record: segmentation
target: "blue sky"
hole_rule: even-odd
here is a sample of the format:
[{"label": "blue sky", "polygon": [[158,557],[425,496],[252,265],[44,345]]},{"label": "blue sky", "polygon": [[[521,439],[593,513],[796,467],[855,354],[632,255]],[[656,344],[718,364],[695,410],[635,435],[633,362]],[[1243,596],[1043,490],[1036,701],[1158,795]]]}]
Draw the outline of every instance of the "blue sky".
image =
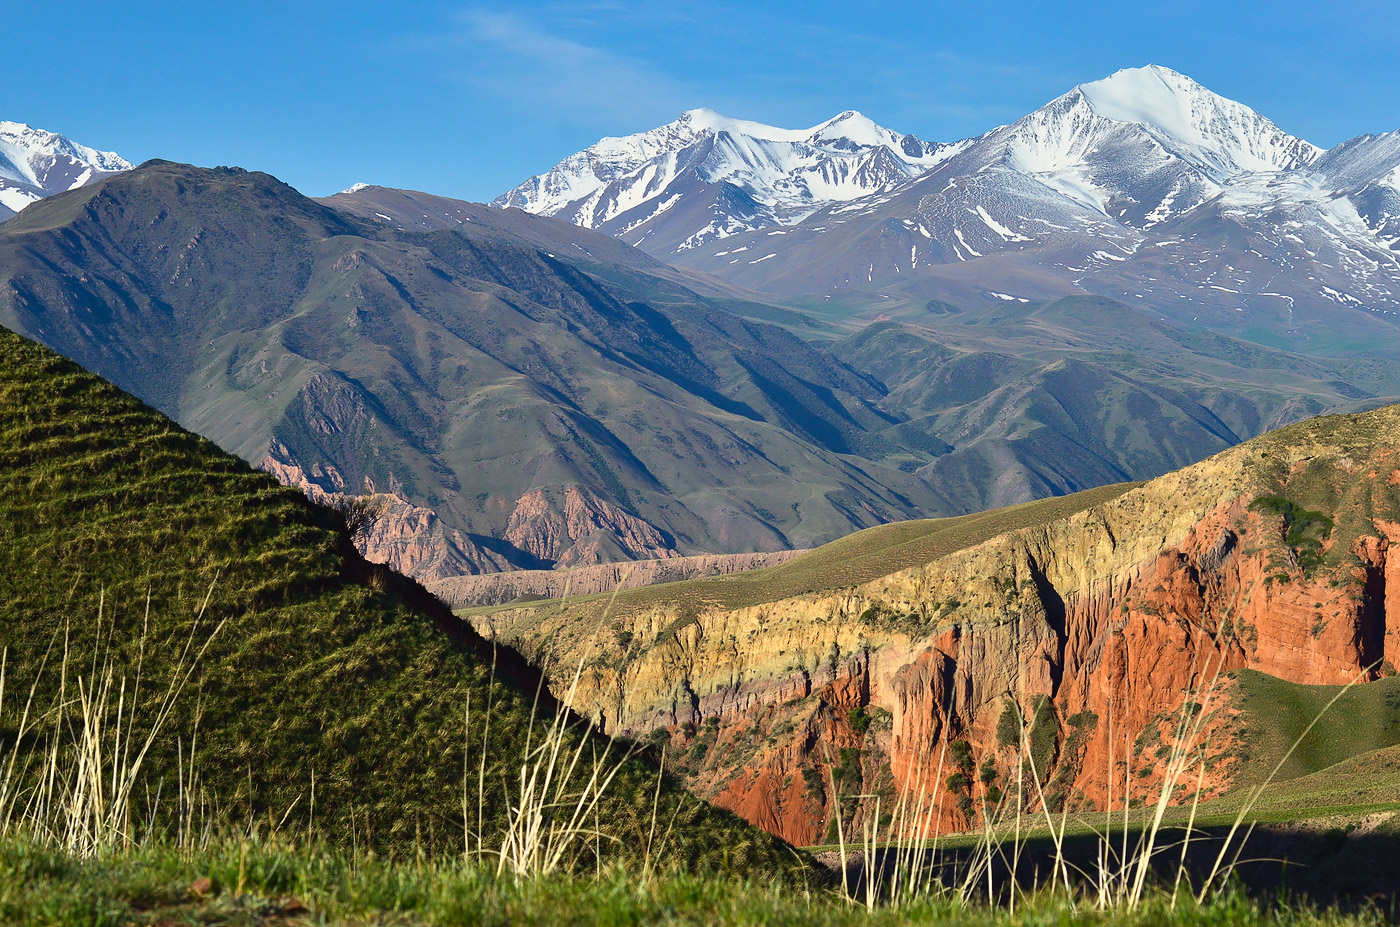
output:
[{"label": "blue sky", "polygon": [[627,134],[669,121],[684,109],[705,105],[727,114],[792,127],[812,125],[844,109],[857,109],[895,130],[951,141],[1014,119],[1074,86],[1124,67],[1153,63],[1174,67],[1324,147],[1361,133],[1400,128],[1400,4],[1393,2],[1075,2],[802,2],[798,3],[546,2],[482,3],[285,0],[281,2],[130,2],[15,5],[5,11],[7,50],[0,58],[0,117],[48,128],[138,161],[153,157],[266,170],[315,196],[364,180],[483,201],[605,135]]}]

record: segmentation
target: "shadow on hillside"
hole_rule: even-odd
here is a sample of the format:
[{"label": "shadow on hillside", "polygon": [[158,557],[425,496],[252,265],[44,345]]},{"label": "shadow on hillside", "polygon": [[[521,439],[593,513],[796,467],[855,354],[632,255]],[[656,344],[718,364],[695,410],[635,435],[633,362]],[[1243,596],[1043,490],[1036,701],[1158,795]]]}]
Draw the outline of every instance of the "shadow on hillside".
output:
[{"label": "shadow on hillside", "polygon": [[[1400,918],[1400,833],[1368,829],[1400,820],[1400,810],[1367,816],[1347,827],[1281,824],[1257,825],[1239,856],[1233,881],[1250,895],[1262,899],[1305,899],[1319,905],[1347,910],[1374,909],[1395,921]],[[994,857],[991,881],[1002,902],[1014,860],[1018,883],[1026,889],[1062,878],[1053,867],[1054,847],[1049,837],[1040,836],[1024,840],[1018,857],[1009,837]],[[1204,883],[1218,857],[1229,826],[1199,828],[1186,853],[1184,884],[1195,887]],[[1100,839],[1093,835],[1066,836],[1064,852],[1074,881],[1088,892],[1099,868]],[[1153,862],[1154,884],[1171,888],[1181,862],[1183,829],[1171,828],[1160,833]],[[968,847],[942,848],[932,872],[947,885],[963,884],[976,851]],[[847,860],[847,879],[860,898],[864,897],[866,868],[861,854],[855,853]],[[888,884],[895,865],[893,849],[877,851],[878,864],[883,867],[882,884]],[[1121,830],[1113,835],[1114,857],[1122,855],[1123,836]],[[840,864],[829,851],[819,857],[839,874]],[[1243,828],[1223,860],[1227,866],[1235,854]],[[1139,834],[1130,831],[1126,842],[1131,856]],[[983,871],[978,878],[979,891],[985,899],[987,876]]]}]

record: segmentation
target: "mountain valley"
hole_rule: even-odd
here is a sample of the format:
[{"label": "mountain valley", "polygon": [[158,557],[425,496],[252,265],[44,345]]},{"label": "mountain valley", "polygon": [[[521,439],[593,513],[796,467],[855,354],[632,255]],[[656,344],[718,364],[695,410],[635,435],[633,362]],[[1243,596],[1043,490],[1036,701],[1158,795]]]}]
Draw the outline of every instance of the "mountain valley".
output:
[{"label": "mountain valley", "polygon": [[394,515],[429,532],[432,551],[395,564],[424,579],[516,567],[569,566],[613,560],[809,546],[854,528],[919,514],[936,504],[917,476],[869,458],[899,451],[879,435],[892,418],[875,407],[879,388],[869,379],[781,328],[736,317],[663,279],[617,271],[612,283],[542,251],[475,229],[408,234],[366,224],[305,198],[266,175],[155,163],[35,205],[0,229],[0,321],[71,356],[246,459],[306,488],[393,496]]},{"label": "mountain valley", "polygon": [[688,288],[687,277],[606,236],[552,220],[377,187],[313,202],[265,174],[151,163],[33,205],[0,228],[0,322],[80,361],[241,457],[318,496],[372,494],[381,514],[365,553],[432,585],[463,575],[702,555],[772,552],[813,547],[861,527],[924,515],[961,514],[1117,481],[1155,477],[1282,423],[1343,405],[1400,395],[1400,363],[1383,358],[1308,357],[1178,327],[1112,301],[1082,297],[944,314],[938,327],[889,321],[848,334],[790,308]]},{"label": "mountain valley", "polygon": [[[606,726],[669,745],[693,789],[800,845],[827,842],[839,809],[854,828],[902,795],[923,791],[937,806],[941,829],[974,829],[1020,774],[1021,724],[1030,724],[1036,802],[1084,814],[1134,800],[1155,801],[1186,702],[1206,708],[1210,735],[1199,735],[1206,798],[1239,790],[1263,777],[1260,738],[1273,736],[1278,718],[1245,712],[1266,673],[1282,692],[1367,680],[1393,694],[1400,639],[1392,546],[1400,537],[1400,406],[1372,412],[1315,418],[1269,434],[1146,484],[1123,484],[977,515],[872,528],[769,569],[550,604],[522,603],[464,613],[481,632],[516,646],[542,666],[569,665],[582,650],[594,655],[573,703]],[[1392,697],[1372,720],[1380,738],[1347,751],[1345,734],[1303,747],[1333,757],[1315,766],[1296,762],[1288,776],[1305,775],[1367,751],[1400,745],[1400,701]],[[979,782],[952,788],[952,773],[986,769]]]},{"label": "mountain valley", "polygon": [[[1111,922],[1121,912],[1179,924],[1178,904],[1205,923],[1370,926],[1381,907],[1293,910],[1293,891],[1323,904],[1393,903],[1400,821],[1400,130],[1321,148],[1173,70],[1152,64],[1081,84],[1026,115],[967,139],[930,142],[851,111],[793,130],[695,108],[657,129],[602,139],[485,203],[372,183],[315,198],[262,170],[123,158],[26,125],[0,121],[0,839],[0,921],[8,922],[79,866],[128,865],[106,921],[86,885],[52,923],[590,923],[588,906],[556,917],[583,884],[608,923],[948,923]],[[352,901],[328,915],[331,872]],[[559,39],[547,55],[599,62]]]}]

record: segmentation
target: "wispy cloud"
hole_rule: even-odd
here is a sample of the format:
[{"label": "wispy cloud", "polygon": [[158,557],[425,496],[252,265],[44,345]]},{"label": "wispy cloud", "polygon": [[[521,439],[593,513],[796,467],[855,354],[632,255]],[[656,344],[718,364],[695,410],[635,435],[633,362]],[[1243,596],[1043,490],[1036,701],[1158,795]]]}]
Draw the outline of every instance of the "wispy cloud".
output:
[{"label": "wispy cloud", "polygon": [[1044,64],[993,53],[978,55],[948,47],[959,39],[948,35],[940,46],[920,34],[867,32],[866,25],[797,20],[789,13],[727,0],[712,0],[703,8],[657,0],[541,0],[509,6],[488,0],[474,2],[445,21],[438,34],[411,38],[414,51],[469,96],[467,110],[525,122],[542,134],[561,132],[575,146],[581,138],[625,134],[662,124],[689,107],[709,106],[733,116],[792,126],[810,125],[846,108],[857,108],[897,130],[945,140],[974,135],[1019,116],[1073,85],[1066,74],[1048,73]]},{"label": "wispy cloud", "polygon": [[[511,12],[472,10],[460,15],[461,34],[453,37],[455,71],[472,89],[516,102],[552,119],[583,124],[601,121],[621,126],[671,117],[692,103],[689,90],[649,63],[580,39]],[[554,23],[567,25],[568,20],[550,18]]]}]

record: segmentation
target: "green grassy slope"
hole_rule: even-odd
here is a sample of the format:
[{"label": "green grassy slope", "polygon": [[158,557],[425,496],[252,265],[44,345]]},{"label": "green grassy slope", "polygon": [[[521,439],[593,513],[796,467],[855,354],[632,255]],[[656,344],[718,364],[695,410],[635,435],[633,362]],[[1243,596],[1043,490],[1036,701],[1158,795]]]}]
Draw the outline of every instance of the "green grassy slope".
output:
[{"label": "green grassy slope", "polygon": [[374,224],[384,224],[403,230],[428,231],[451,230],[473,238],[489,238],[552,253],[586,268],[603,281],[633,289],[643,301],[666,295],[693,302],[696,293],[708,295],[710,302],[737,316],[782,326],[809,338],[836,338],[843,330],[810,314],[759,301],[754,293],[731,286],[718,278],[670,266],[610,235],[517,209],[503,209],[414,190],[369,186],[316,200],[340,212]]},{"label": "green grassy slope", "polygon": [[[880,522],[970,512],[1167,472],[1272,426],[1340,403],[1400,392],[1400,365],[1385,359],[1324,361],[1178,329],[1111,300],[1082,298],[958,311],[902,313],[833,344],[831,319],[698,294],[679,276],[617,242],[558,221],[379,188],[318,203],[263,173],[150,162],[135,170],[41,201],[0,228],[0,323],[53,347],[256,465],[269,457],[297,466],[324,491],[392,491],[436,514],[442,558],[416,559],[424,578],[666,555],[808,548]],[[582,489],[596,514],[565,531],[572,489]]]},{"label": "green grassy slope", "polygon": [[916,431],[950,450],[915,471],[951,499],[973,500],[984,507],[1126,479],[1145,479],[1184,466],[1280,425],[1354,402],[1377,403],[1400,394],[1400,364],[1386,356],[1331,358],[1277,350],[1218,333],[1189,329],[1111,299],[1078,295],[1043,304],[1009,303],[976,311],[920,312],[873,324],[832,346],[835,355],[875,377],[888,390],[880,405],[906,419],[888,430],[892,441]]},{"label": "green grassy slope", "polygon": [[[1284,820],[1341,814],[1360,816],[1379,809],[1400,812],[1400,745],[1360,753],[1313,773],[1271,784],[1263,793],[1257,806],[1261,817],[1271,816],[1278,820],[1281,811]],[[1231,801],[1223,798],[1218,804],[1227,805]]]},{"label": "green grassy slope", "polygon": [[[1400,746],[1400,677],[1385,678],[1351,688],[1323,715],[1324,709],[1339,692],[1340,686],[1303,686],[1252,670],[1240,671],[1240,706],[1244,712],[1250,758],[1241,776],[1246,782],[1268,776],[1296,741],[1298,745],[1279,770],[1278,780],[1302,779],[1331,770],[1347,775],[1339,766],[1353,767],[1346,761]],[[1304,736],[1309,725],[1320,716],[1318,723]],[[1315,788],[1322,780],[1315,777],[1309,785]],[[1393,797],[1400,802],[1400,790]]]},{"label": "green grassy slope", "polygon": [[[1253,670],[1240,670],[1230,704],[1241,712],[1235,722],[1240,739],[1226,747],[1227,753],[1242,752],[1229,792],[1200,804],[1197,824],[1225,828],[1235,821],[1242,806],[1253,801],[1244,821],[1282,827],[1286,832],[1329,834],[1322,842],[1328,852],[1339,849],[1341,832],[1369,835],[1387,834],[1386,854],[1400,832],[1400,677],[1383,678],[1352,687],[1299,685]],[[1167,820],[1183,825],[1193,813],[1188,803],[1169,809]],[[1139,825],[1147,820],[1151,809],[1138,809],[1131,817]],[[1345,871],[1345,865],[1331,867],[1333,877]],[[1326,881],[1310,878],[1310,884],[1320,889]],[[1092,814],[1083,819],[1092,826]]]},{"label": "green grassy slope", "polygon": [[[214,813],[231,823],[285,819],[288,827],[312,823],[311,782],[315,781],[314,827],[325,836],[402,851],[419,844],[448,849],[461,842],[465,710],[473,710],[473,735],[465,758],[474,770],[483,751],[487,759],[488,823],[497,822],[504,807],[498,786],[516,774],[532,707],[528,669],[510,652],[500,654],[500,676],[493,682],[488,646],[410,582],[360,560],[335,516],[46,349],[0,328],[0,644],[6,655],[7,702],[0,709],[0,754],[14,745],[20,706],[14,697],[38,679],[38,706],[54,705],[57,653],[67,647],[73,656],[70,678],[107,644],[132,693],[138,651],[145,650],[139,699],[149,704],[163,692],[185,640],[204,641],[223,621],[151,759],[148,784],[173,789],[177,763],[188,754],[198,715],[197,767]],[[672,851],[691,860],[791,867],[791,855],[777,840],[668,787],[661,814],[678,813]],[[626,852],[640,847],[657,779],[654,773],[633,762],[623,773],[604,816]],[[62,722],[59,712],[42,718],[40,739]],[[493,705],[490,735],[482,740],[487,703]]]}]

